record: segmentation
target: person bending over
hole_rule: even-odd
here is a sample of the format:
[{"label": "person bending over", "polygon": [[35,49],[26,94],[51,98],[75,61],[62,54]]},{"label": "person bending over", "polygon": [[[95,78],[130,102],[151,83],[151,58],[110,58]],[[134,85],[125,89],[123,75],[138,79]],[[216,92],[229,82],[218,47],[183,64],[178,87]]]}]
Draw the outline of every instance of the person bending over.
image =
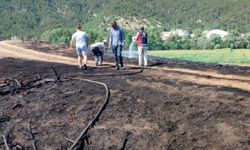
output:
[{"label": "person bending over", "polygon": [[95,58],[95,62],[96,66],[101,66],[103,62],[103,59],[104,53],[107,48],[107,41],[105,40],[102,42],[98,42],[91,45],[90,48],[93,53]]}]

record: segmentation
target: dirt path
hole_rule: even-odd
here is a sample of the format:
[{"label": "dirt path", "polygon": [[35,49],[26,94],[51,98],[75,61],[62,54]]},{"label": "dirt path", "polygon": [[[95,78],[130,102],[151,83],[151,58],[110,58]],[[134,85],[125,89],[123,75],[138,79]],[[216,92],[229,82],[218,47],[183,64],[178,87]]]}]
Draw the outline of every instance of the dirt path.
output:
[{"label": "dirt path", "polygon": [[67,57],[56,55],[43,53],[39,52],[29,49],[27,49],[19,47],[12,45],[5,41],[1,41],[3,42],[0,42],[0,57],[4,58],[5,57],[21,58],[22,59],[33,60],[47,62],[61,63],[65,64],[74,65],[76,61],[75,59]]},{"label": "dirt path", "polygon": [[[151,67],[151,70],[155,70],[148,73],[152,75],[153,76],[168,79],[173,79],[175,80],[189,82],[204,85],[208,85],[221,86],[240,89],[243,90],[250,92],[250,77],[248,76],[235,75],[227,74],[223,74],[213,71],[206,71],[196,70],[181,68],[172,68],[164,66],[165,67]],[[9,41],[3,41],[1,42],[0,43],[0,58],[7,57],[20,58],[29,60],[33,60],[47,62],[61,63],[63,64],[74,65],[76,64],[76,60],[74,58],[51,54],[39,52],[29,49],[19,47],[12,45],[11,45]],[[89,61],[91,62],[89,63],[93,65],[93,61]],[[111,65],[112,63],[105,62],[106,64],[110,64]],[[135,65],[127,65],[132,67]]]}]

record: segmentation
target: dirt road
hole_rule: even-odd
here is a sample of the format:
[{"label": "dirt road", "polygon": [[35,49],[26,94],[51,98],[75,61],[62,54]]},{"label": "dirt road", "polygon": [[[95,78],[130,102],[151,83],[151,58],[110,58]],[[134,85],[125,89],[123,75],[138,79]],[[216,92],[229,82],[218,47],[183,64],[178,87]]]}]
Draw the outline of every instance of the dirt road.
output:
[{"label": "dirt road", "polygon": [[[227,66],[192,63],[172,60],[150,60],[151,67],[138,74],[122,76],[105,76],[105,74],[122,74],[128,72],[137,72],[133,68],[138,61],[125,59],[127,66],[126,70],[117,71],[111,67],[112,63],[111,59],[106,59],[105,66],[99,68],[91,67],[86,73],[79,73],[75,64],[75,60],[67,49],[60,48],[56,49],[44,43],[28,43],[22,44],[5,41],[0,43],[0,84],[6,78],[13,78],[27,80],[38,74],[45,76],[53,76],[49,66],[53,64],[63,75],[72,74],[85,78],[105,82],[111,90],[111,101],[99,121],[89,134],[90,143],[87,149],[118,149],[122,146],[126,133],[130,132],[126,146],[127,149],[161,149],[237,149],[250,149],[250,77],[249,69],[245,67]],[[95,114],[102,103],[105,92],[101,87],[88,83],[66,82],[52,88],[48,85],[25,91],[15,95],[8,95],[0,97],[1,104],[0,109],[0,116],[10,116],[10,121],[0,123],[0,129],[10,137],[12,145],[19,144],[26,148],[31,148],[31,144],[26,135],[25,130],[29,121],[35,130],[39,149],[66,149],[72,144],[68,139],[75,139],[81,130]],[[104,76],[85,76],[100,73]],[[20,103],[21,106],[13,109],[13,105]],[[0,149],[4,147],[0,138]]]},{"label": "dirt road", "polygon": [[[219,86],[223,86],[227,87],[236,88],[243,90],[249,91],[250,93],[250,76],[246,76],[226,74],[221,74],[213,70],[207,71],[196,70],[180,68],[171,68],[164,66],[166,67],[150,67],[152,68],[150,69],[155,71],[157,76],[163,78],[183,81],[201,84]],[[0,42],[0,57],[7,57],[20,58],[30,60],[40,61],[44,62],[61,63],[70,65],[74,65],[76,64],[76,60],[74,58],[70,57],[62,56],[54,54],[38,52],[31,49],[21,48],[13,45],[12,46],[10,40],[9,42],[3,41],[5,42]],[[111,64],[110,62],[106,62],[106,64]],[[93,65],[93,61],[89,62]],[[135,66],[131,64],[127,66]],[[151,74],[155,76],[155,73]],[[165,73],[168,72],[170,73]]]}]

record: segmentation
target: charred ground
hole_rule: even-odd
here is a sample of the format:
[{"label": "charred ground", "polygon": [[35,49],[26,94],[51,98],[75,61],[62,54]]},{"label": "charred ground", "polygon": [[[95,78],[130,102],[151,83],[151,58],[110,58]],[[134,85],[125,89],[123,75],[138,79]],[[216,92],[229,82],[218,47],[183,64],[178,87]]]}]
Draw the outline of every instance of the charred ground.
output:
[{"label": "charred ground", "polygon": [[[20,59],[8,58],[0,59],[0,85],[7,78],[21,80],[27,82],[34,79],[39,75],[42,77],[55,78],[54,74],[50,66],[52,65],[64,76],[70,75],[74,74],[81,78],[89,79],[104,82],[109,86],[111,93],[111,98],[109,104],[94,127],[89,132],[89,144],[86,149],[120,149],[128,132],[126,147],[128,149],[244,149],[250,149],[250,94],[248,90],[241,89],[227,86],[221,86],[203,83],[204,84],[189,81],[182,78],[183,75],[192,76],[197,79],[202,77],[212,81],[217,80],[219,83],[221,79],[209,76],[172,71],[161,70],[161,67],[179,68],[215,72],[225,75],[229,74],[249,77],[249,68],[245,67],[203,64],[170,60],[153,59],[149,62],[153,65],[157,65],[160,69],[145,69],[141,74],[139,68],[129,67],[125,70],[117,71],[109,65],[100,68],[92,67],[86,72],[80,74],[77,67],[63,64],[56,64]],[[0,118],[4,118],[0,123],[0,130],[8,136],[10,146],[20,145],[26,149],[33,149],[28,134],[28,123],[30,122],[37,141],[37,145],[39,149],[67,149],[72,144],[68,139],[74,140],[93,117],[104,102],[105,90],[102,86],[86,82],[74,81],[67,81],[53,86],[53,83],[47,83],[40,86],[25,90],[15,94],[10,94],[0,97]],[[29,42],[24,45],[43,52],[46,47],[46,53],[52,53],[57,54],[59,51],[66,56],[73,56],[70,52],[61,47],[57,49],[54,47],[40,42],[32,43]],[[135,64],[137,60],[130,60],[126,59],[126,64]],[[249,80],[240,79],[234,82],[244,82],[249,83]],[[4,149],[3,141],[0,137],[0,149]],[[135,74],[122,76],[121,74],[135,72]],[[102,76],[90,76],[93,74],[101,74],[105,74]],[[116,76],[105,76],[109,74],[118,75]],[[110,57],[106,61],[111,62]],[[173,78],[175,76],[180,78]]]}]

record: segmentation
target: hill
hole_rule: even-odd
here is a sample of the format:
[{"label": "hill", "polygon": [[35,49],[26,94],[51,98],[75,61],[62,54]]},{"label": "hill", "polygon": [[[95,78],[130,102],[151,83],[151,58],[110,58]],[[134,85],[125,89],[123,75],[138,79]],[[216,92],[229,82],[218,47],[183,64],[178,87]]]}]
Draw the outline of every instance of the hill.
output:
[{"label": "hill", "polygon": [[0,3],[0,17],[1,21],[0,28],[0,39],[4,39],[14,35],[25,37],[39,37],[44,32],[50,29],[61,27],[72,27],[79,23],[85,24],[88,27],[96,28],[97,27],[105,29],[111,20],[118,18],[123,18],[123,23],[128,24],[132,22],[129,27],[133,27],[134,23],[144,23],[147,25],[168,29],[177,28],[183,28],[188,30],[201,29],[211,29],[218,28],[226,30],[238,28],[244,31],[250,31],[250,4],[248,0],[213,0],[209,1],[193,0],[180,0],[176,1],[172,0],[130,0],[126,1],[122,0],[87,0],[81,1],[73,0],[69,1],[63,0],[2,0]]}]

